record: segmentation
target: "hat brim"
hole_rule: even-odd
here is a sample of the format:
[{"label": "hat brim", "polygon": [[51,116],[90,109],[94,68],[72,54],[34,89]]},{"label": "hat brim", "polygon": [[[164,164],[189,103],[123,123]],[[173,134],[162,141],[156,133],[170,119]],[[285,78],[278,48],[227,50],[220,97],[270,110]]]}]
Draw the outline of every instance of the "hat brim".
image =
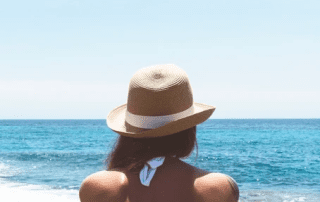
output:
[{"label": "hat brim", "polygon": [[127,104],[122,105],[116,108],[109,113],[106,121],[109,128],[119,134],[124,136],[136,138],[145,138],[160,137],[176,133],[187,129],[197,125],[203,122],[209,118],[212,114],[215,111],[216,107],[199,103],[194,103],[194,113],[184,118],[173,121],[166,124],[160,127],[152,129],[146,129],[136,128],[127,124],[125,120],[125,116],[127,108]]}]

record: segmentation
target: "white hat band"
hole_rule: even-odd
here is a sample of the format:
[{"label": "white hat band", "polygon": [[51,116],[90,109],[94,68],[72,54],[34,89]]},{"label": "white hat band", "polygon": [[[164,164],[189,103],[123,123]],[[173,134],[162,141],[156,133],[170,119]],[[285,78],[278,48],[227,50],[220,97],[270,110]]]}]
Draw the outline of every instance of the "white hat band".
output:
[{"label": "white hat band", "polygon": [[192,106],[186,110],[183,111],[175,114],[162,116],[145,116],[137,115],[130,113],[127,109],[126,114],[126,119],[125,117],[126,122],[135,127],[147,129],[152,129],[160,127],[172,121],[175,121],[186,117],[193,114],[194,110],[194,107]]}]

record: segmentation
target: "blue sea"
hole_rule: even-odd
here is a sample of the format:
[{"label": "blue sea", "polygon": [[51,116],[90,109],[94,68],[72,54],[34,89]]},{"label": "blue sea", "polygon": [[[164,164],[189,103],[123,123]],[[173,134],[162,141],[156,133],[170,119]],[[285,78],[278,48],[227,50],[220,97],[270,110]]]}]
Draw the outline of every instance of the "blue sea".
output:
[{"label": "blue sea", "polygon": [[[240,201],[253,202],[272,201],[291,202],[302,201],[306,202],[315,201],[320,201],[320,119],[225,119],[221,120],[211,119],[197,126],[198,150],[198,158],[195,152],[184,161],[201,168],[213,172],[220,172],[230,175],[237,181],[240,191]],[[80,185],[84,178],[92,173],[106,169],[103,162],[118,136],[106,126],[105,120],[0,120],[0,196],[7,201],[25,201],[31,200],[35,202],[50,201],[79,201],[78,192]]]}]

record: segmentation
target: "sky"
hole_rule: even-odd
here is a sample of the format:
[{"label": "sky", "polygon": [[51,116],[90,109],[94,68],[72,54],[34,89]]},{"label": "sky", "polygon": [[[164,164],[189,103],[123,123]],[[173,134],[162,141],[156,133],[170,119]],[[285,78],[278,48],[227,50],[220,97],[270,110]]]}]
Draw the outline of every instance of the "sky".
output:
[{"label": "sky", "polygon": [[0,119],[105,119],[113,108],[126,103],[130,78],[139,69],[158,64],[174,64],[185,70],[189,77],[193,89],[194,101],[216,106],[216,110],[210,119],[267,118],[320,118],[320,0],[233,0],[225,1],[201,0],[197,1],[183,0],[119,0],[115,1],[97,0],[86,1],[66,0],[12,0],[0,2]]}]

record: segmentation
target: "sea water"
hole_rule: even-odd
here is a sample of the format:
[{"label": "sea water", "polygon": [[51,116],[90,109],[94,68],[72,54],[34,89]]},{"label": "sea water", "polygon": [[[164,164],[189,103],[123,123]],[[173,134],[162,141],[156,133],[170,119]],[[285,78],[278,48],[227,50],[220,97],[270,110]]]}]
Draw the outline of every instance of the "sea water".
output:
[{"label": "sea water", "polygon": [[[231,176],[237,181],[240,191],[240,201],[280,201],[285,202],[308,201],[320,201],[320,119],[229,119],[221,120],[211,119],[197,126],[198,152],[194,151],[192,155],[184,161],[208,171],[225,173]],[[104,161],[118,136],[107,127],[104,120],[0,120],[0,201],[59,201],[79,201],[78,190],[84,178],[92,173],[105,169]]]}]

